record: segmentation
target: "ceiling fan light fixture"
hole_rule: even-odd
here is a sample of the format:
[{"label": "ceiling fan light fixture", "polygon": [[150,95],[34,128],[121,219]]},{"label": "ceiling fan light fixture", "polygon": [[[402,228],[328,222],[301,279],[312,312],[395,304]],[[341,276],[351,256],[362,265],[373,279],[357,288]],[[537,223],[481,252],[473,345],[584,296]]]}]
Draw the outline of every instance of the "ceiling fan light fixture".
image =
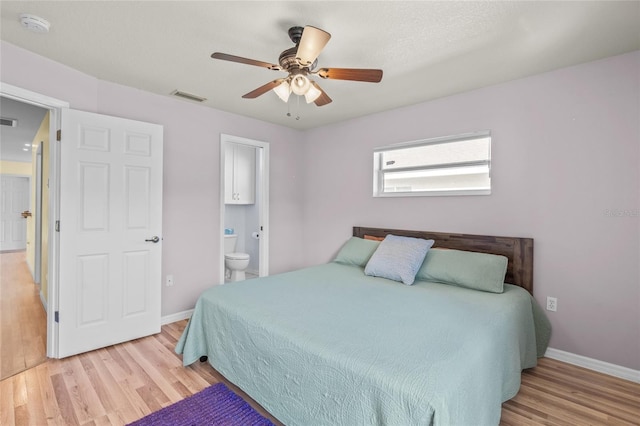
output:
[{"label": "ceiling fan light fixture", "polygon": [[305,26],[301,37],[296,54],[296,60],[304,67],[311,66],[332,36],[327,32],[312,26]]},{"label": "ceiling fan light fixture", "polygon": [[299,75],[295,75],[291,81],[291,91],[297,95],[305,95],[311,86],[311,84],[309,80],[306,76],[302,74],[297,74]]},{"label": "ceiling fan light fixture", "polygon": [[318,98],[322,93],[316,86],[312,84],[307,91],[304,96],[305,96],[306,103],[311,103],[317,100]]},{"label": "ceiling fan light fixture", "polygon": [[287,103],[291,92],[291,88],[288,82],[285,80],[279,85],[272,89],[283,102]]}]

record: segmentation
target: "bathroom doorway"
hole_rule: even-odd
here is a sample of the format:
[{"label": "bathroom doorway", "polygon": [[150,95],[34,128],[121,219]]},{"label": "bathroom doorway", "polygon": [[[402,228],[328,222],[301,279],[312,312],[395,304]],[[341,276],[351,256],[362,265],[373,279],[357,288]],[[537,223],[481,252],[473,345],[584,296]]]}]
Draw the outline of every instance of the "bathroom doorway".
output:
[{"label": "bathroom doorway", "polygon": [[221,134],[220,169],[220,260],[220,283],[229,282],[231,277],[225,273],[225,242],[229,235],[235,235],[235,252],[247,255],[249,261],[243,274],[248,278],[268,276],[269,202],[269,143],[229,135]]}]

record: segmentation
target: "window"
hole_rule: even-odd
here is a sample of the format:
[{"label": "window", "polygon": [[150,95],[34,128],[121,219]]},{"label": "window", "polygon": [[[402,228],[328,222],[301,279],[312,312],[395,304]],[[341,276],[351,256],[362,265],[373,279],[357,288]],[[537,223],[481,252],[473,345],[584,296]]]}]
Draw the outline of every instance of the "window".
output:
[{"label": "window", "polygon": [[487,195],[491,193],[490,167],[491,163],[491,133],[487,131],[476,133],[444,137],[399,144],[384,147],[374,150],[374,197],[403,196],[466,195]]}]

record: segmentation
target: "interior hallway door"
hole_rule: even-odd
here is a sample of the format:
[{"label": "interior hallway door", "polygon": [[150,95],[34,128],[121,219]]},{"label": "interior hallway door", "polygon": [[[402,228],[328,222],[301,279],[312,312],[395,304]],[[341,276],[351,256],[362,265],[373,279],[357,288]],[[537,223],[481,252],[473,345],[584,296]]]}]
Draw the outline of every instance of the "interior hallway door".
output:
[{"label": "interior hallway door", "polygon": [[16,176],[0,175],[0,251],[21,250],[26,249],[26,227],[27,219],[21,214],[29,209],[29,178]]},{"label": "interior hallway door", "polygon": [[58,354],[60,358],[160,332],[161,322],[162,190],[163,127],[158,125],[62,108],[62,136],[60,144],[60,249],[58,329]]}]

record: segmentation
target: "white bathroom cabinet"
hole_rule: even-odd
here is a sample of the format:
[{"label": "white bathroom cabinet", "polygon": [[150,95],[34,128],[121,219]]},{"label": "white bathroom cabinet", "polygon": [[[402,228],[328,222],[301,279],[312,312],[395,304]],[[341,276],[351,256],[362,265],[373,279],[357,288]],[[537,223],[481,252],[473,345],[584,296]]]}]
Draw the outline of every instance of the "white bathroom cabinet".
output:
[{"label": "white bathroom cabinet", "polygon": [[232,143],[227,145],[225,152],[225,204],[255,204],[256,161],[256,152],[255,147],[239,144]]}]

